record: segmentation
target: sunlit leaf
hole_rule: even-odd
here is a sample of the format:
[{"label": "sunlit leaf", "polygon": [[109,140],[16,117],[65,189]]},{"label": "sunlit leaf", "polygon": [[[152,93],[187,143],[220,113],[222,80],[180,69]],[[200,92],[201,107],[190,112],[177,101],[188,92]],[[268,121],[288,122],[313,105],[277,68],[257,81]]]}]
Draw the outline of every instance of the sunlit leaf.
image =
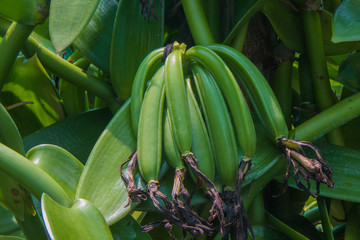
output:
[{"label": "sunlit leaf", "polygon": [[89,22],[95,11],[99,3],[99,0],[52,0],[50,5],[49,28],[51,39],[56,51],[60,52],[72,43],[74,39],[78,36],[83,29]]},{"label": "sunlit leaf", "polygon": [[30,25],[35,25],[44,22],[47,18],[49,11],[49,0],[16,0],[18,1],[10,0],[2,0],[0,3],[0,16],[5,18],[25,24]]},{"label": "sunlit leaf", "polygon": [[83,165],[72,155],[64,149],[54,145],[46,144],[44,145],[40,145],[33,148],[27,153],[27,158],[50,175],[68,194],[72,198],[74,198],[78,181],[80,177],[81,173],[83,169]]},{"label": "sunlit leaf", "polygon": [[337,9],[334,15],[333,34],[332,41],[336,43],[338,42],[353,41],[360,41],[360,1],[356,0],[344,0]]},{"label": "sunlit leaf", "polygon": [[69,208],[64,207],[55,201],[46,194],[43,194],[41,201],[43,218],[47,230],[52,240],[53,239],[61,240],[98,239],[113,239],[109,228],[99,210],[90,202],[84,199],[77,199],[71,207]]},{"label": "sunlit leaf", "polygon": [[127,160],[136,147],[136,140],[132,130],[130,116],[130,101],[127,101],[116,114],[105,129],[95,145],[88,159],[83,172],[81,176],[76,194],[76,198],[83,198],[92,202],[101,212],[109,225],[113,224],[126,215],[130,210],[130,206],[126,207],[128,200],[126,188],[120,176],[120,165]]},{"label": "sunlit leaf", "polygon": [[65,117],[64,112],[57,93],[46,71],[41,64],[36,55],[35,55],[29,59],[22,57],[17,58],[12,69],[9,74],[6,82],[0,95],[0,100],[4,106],[15,106],[9,112],[16,124],[23,138],[36,130],[48,126],[64,118]]}]

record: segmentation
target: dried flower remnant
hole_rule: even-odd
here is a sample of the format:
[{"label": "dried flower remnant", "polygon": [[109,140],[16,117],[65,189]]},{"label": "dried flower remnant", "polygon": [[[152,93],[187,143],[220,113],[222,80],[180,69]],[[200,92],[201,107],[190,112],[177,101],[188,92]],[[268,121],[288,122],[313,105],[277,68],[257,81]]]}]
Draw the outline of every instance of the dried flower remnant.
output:
[{"label": "dried flower remnant", "polygon": [[[309,142],[301,141],[297,141],[284,138],[279,138],[279,145],[283,150],[286,157],[288,161],[288,165],[284,179],[282,194],[286,189],[290,172],[291,164],[294,169],[294,179],[298,187],[308,193],[314,197],[318,197],[320,190],[320,184],[323,183],[333,189],[334,185],[332,177],[333,173],[331,168],[324,159],[317,148]],[[316,193],[311,192],[309,179],[315,180],[317,189]],[[306,148],[312,150],[315,154],[316,158],[308,158],[304,150]],[[299,174],[307,183],[307,188],[299,179]]]}]

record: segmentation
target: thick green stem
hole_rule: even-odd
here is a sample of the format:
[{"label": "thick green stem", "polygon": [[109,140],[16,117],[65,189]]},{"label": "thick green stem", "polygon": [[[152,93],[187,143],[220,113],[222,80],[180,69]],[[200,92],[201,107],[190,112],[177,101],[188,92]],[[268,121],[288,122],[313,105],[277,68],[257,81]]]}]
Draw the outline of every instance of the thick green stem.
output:
[{"label": "thick green stem", "polygon": [[325,200],[323,197],[318,197],[317,200],[319,210],[322,224],[323,230],[324,235],[326,240],[334,240],[334,237],[332,232],[332,228],[329,217],[328,211]]},{"label": "thick green stem", "polygon": [[311,141],[315,141],[335,128],[340,126],[353,119],[360,116],[360,92],[341,101],[305,122],[295,128],[295,140]]},{"label": "thick green stem", "polygon": [[292,64],[292,60],[286,60],[278,66],[278,67],[274,72],[272,76],[272,87],[274,91],[274,93],[277,98],[281,108],[287,125],[290,130],[291,128],[291,121],[292,99]]},{"label": "thick green stem", "polygon": [[0,43],[0,91],[5,83],[8,75],[16,58],[17,57],[25,42],[33,30],[35,26],[26,25],[19,23],[13,22],[7,31]]},{"label": "thick green stem", "polygon": [[265,216],[265,211],[263,193],[261,192],[259,192],[253,201],[253,202],[249,210],[248,209],[248,214],[250,221],[252,225],[264,225],[264,227],[267,223]]},{"label": "thick green stem", "polygon": [[182,0],[182,3],[186,18],[192,35],[194,40],[195,44],[200,45],[207,45],[215,43],[208,23],[206,17],[202,4],[201,0]]},{"label": "thick green stem", "polygon": [[[318,11],[313,11],[303,10],[302,13],[303,26],[305,35],[306,48],[306,52],[308,57],[310,66],[310,70],[312,74],[313,85],[315,96],[315,100],[318,110],[322,111],[332,106],[335,102],[335,98],[330,85],[329,77],[326,64],[325,53],[323,43],[322,30],[320,18]],[[337,129],[328,134],[328,139],[334,144],[341,145],[345,145],[341,134],[340,129]]]},{"label": "thick green stem", "polygon": [[269,223],[275,227],[278,230],[287,236],[291,239],[296,240],[309,240],[308,238],[301,234],[284,223],[278,219],[276,218],[268,212],[266,212],[266,217]]},{"label": "thick green stem", "polygon": [[[23,53],[28,57],[32,56],[33,54],[37,54],[38,58],[46,69],[61,78],[65,79],[70,82],[82,88],[107,101],[110,107],[115,112],[121,105],[118,101],[115,94],[113,90],[109,84],[94,77],[86,73],[81,69],[75,66],[69,62],[56,55],[45,47],[38,43],[31,35],[27,40],[23,50]],[[6,21],[0,21],[0,35],[4,34],[3,30],[9,27],[10,23]]]},{"label": "thick green stem", "polygon": [[222,4],[222,0],[204,0],[202,1],[204,8],[205,14],[207,18],[209,26],[210,29],[215,42],[220,42],[222,37],[221,30],[221,21],[222,23],[221,16]]},{"label": "thick green stem", "polygon": [[0,169],[19,182],[23,186],[28,190],[39,200],[44,192],[48,194],[55,200],[59,203],[65,206],[69,205],[71,201],[66,193],[60,186],[57,182],[42,170],[26,158],[11,149],[0,143]]}]

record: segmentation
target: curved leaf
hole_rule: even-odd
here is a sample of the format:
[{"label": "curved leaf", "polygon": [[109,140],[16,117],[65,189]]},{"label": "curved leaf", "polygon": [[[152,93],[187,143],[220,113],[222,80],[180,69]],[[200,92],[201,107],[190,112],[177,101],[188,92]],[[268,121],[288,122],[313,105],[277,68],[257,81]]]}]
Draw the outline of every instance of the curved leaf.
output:
[{"label": "curved leaf", "polygon": [[62,240],[66,240],[91,239],[95,240],[100,239],[106,240],[107,239],[113,239],[109,228],[100,212],[93,204],[86,200],[82,199],[77,199],[71,208],[64,207],[52,199],[47,194],[43,194],[41,201],[43,217],[44,222],[51,239]]},{"label": "curved leaf", "polygon": [[37,131],[30,135],[24,138],[25,152],[37,145],[44,144],[53,144],[64,148],[72,154],[84,164],[86,161],[92,148],[102,132],[110,120],[112,116],[111,112],[106,108],[91,110],[69,118]]},{"label": "curved leaf", "polygon": [[44,145],[40,145],[33,148],[27,153],[27,158],[31,161],[37,166],[44,170],[49,175],[66,191],[70,198],[74,199],[75,194],[78,181],[80,177],[81,173],[83,169],[83,165],[72,155],[64,149],[60,147],[53,145],[48,144]]},{"label": "curved leaf", "polygon": [[130,206],[125,207],[128,203],[128,196],[126,188],[120,176],[120,167],[123,162],[127,160],[136,147],[136,140],[132,130],[130,118],[130,101],[127,101],[118,111],[101,135],[90,154],[80,179],[76,194],[76,198],[82,198],[90,201],[101,211],[109,225],[113,224],[126,215],[130,210]]},{"label": "curved leaf", "polygon": [[56,52],[60,52],[70,45],[83,29],[89,22],[95,11],[99,3],[99,0],[52,0],[50,5],[49,26],[49,30],[52,42],[55,48]]},{"label": "curved leaf", "polygon": [[116,0],[101,0],[91,20],[88,24],[82,31],[72,44],[76,48],[92,63],[101,69],[108,75],[110,71],[110,49],[113,27],[117,8],[118,4]]},{"label": "curved leaf", "polygon": [[337,9],[334,15],[333,34],[332,41],[336,43],[338,42],[353,41],[360,41],[360,1],[356,0],[344,0]]},{"label": "curved leaf", "polygon": [[110,60],[110,74],[113,87],[118,96],[124,101],[130,97],[133,79],[134,79],[136,72],[143,58],[153,50],[162,46],[163,42],[163,32],[164,30],[163,23],[164,16],[162,8],[157,1],[154,5],[154,11],[158,19],[158,22],[154,19],[149,20],[143,17],[140,10],[142,5],[141,1],[127,0],[120,0],[118,8],[112,38]]},{"label": "curved leaf", "polygon": [[0,96],[0,99],[4,106],[10,106],[15,104],[28,103],[28,104],[13,108],[9,112],[23,137],[39,129],[52,124],[64,118],[64,111],[57,93],[46,71],[41,64],[36,55],[26,60],[24,57],[18,57],[14,63],[13,67],[8,76],[7,82],[4,86]]}]

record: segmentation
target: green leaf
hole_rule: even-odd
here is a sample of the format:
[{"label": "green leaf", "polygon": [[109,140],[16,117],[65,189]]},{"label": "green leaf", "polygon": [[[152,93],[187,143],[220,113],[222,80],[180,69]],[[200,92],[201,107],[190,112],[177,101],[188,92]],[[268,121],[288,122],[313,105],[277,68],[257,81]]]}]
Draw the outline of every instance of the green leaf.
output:
[{"label": "green leaf", "polygon": [[[359,177],[360,173],[360,151],[352,149],[325,143],[320,143],[316,145],[320,150],[324,158],[329,164],[333,171],[333,180],[335,184],[334,189],[330,188],[323,184],[320,185],[320,195],[326,197],[356,202],[360,202],[360,181]],[[291,176],[289,179],[289,185],[296,188],[296,184]],[[316,193],[316,186],[315,182],[311,181],[311,190]]]},{"label": "green leaf", "polygon": [[49,175],[66,191],[70,198],[74,199],[76,189],[81,173],[83,169],[83,165],[72,155],[64,149],[60,147],[53,145],[48,144],[44,145],[40,145],[33,148],[27,153],[27,158],[31,161],[37,166],[45,171]]},{"label": "green leaf", "polygon": [[133,240],[138,239],[147,240],[151,240],[151,238],[148,233],[142,232],[138,223],[132,216],[128,215],[126,217],[121,220],[110,227],[114,240]]},{"label": "green leaf", "polygon": [[4,86],[0,96],[0,101],[6,106],[10,106],[15,104],[28,103],[24,105],[8,110],[23,137],[39,129],[52,124],[64,118],[65,117],[64,112],[57,93],[46,71],[41,64],[36,55],[35,55],[29,59],[22,57],[17,58],[7,78],[7,82]]},{"label": "green leaf", "polygon": [[124,184],[120,176],[120,167],[122,163],[126,161],[131,154],[135,149],[137,143],[132,130],[130,116],[130,99],[121,107],[105,129],[95,145],[88,159],[83,172],[81,176],[76,194],[76,198],[83,198],[90,201],[101,211],[109,225],[113,224],[126,215],[130,210],[130,206],[125,207],[128,203],[128,195]]},{"label": "green leaf", "polygon": [[24,145],[26,151],[37,145],[44,144],[53,144],[64,148],[72,154],[84,164],[89,156],[91,150],[102,132],[110,120],[112,116],[111,112],[106,108],[98,109],[88,111],[75,116],[71,117],[35,132],[32,134],[24,138]]},{"label": "green leaf", "polygon": [[153,50],[162,46],[163,42],[163,34],[164,30],[163,23],[164,18],[162,9],[159,2],[154,3],[154,10],[156,15],[159,20],[157,21],[153,18],[149,21],[141,15],[141,1],[127,0],[120,0],[118,8],[112,38],[110,60],[110,73],[112,84],[116,93],[121,99],[125,100],[129,98],[131,93],[132,83],[137,70],[143,58]]},{"label": "green leaf", "polygon": [[8,211],[4,208],[1,205],[0,208],[0,234],[4,234],[17,230],[19,227],[15,220],[15,219],[12,213]]},{"label": "green leaf", "polygon": [[13,178],[20,183],[23,187],[29,191],[38,199],[40,199],[43,192],[45,192],[52,196],[58,201],[65,205],[71,201],[69,196],[67,194],[56,181],[43,170],[34,164],[26,158],[4,145],[0,143],[0,170],[7,174]]},{"label": "green leaf", "polygon": [[334,15],[333,34],[332,41],[336,43],[338,42],[353,41],[360,41],[360,1],[356,0],[344,0],[337,9]]},{"label": "green leaf", "polygon": [[348,53],[358,49],[360,49],[360,42],[358,41],[345,42],[335,43],[331,41],[332,35],[333,35],[332,31],[332,27],[333,21],[332,23],[333,16],[330,12],[324,11],[320,14],[320,15],[324,45],[325,55],[328,56],[338,55]]},{"label": "green leaf", "polygon": [[101,0],[91,20],[85,28],[81,32],[74,42],[73,41],[73,46],[76,48],[92,63],[101,69],[108,75],[110,71],[110,49],[112,34],[116,11],[118,5],[117,1],[113,0]]},{"label": "green leaf", "polygon": [[302,51],[304,48],[304,37],[302,29],[301,19],[300,14],[293,9],[290,5],[280,0],[273,1],[265,1],[262,11],[266,16],[269,20],[274,29],[279,36],[281,40],[285,45],[288,48],[294,51]]},{"label": "green leaf", "polygon": [[55,48],[56,52],[60,52],[70,45],[83,29],[89,22],[95,11],[99,3],[99,0],[52,0],[50,7],[49,26],[49,30],[52,42]]},{"label": "green leaf", "polygon": [[336,81],[340,82],[341,83],[346,87],[352,91],[355,92],[359,92],[360,90],[360,53],[352,53],[354,54],[350,54],[347,58],[346,57],[340,65],[337,77],[336,76]]},{"label": "green leaf", "polygon": [[15,0],[17,1],[11,0],[2,0],[0,3],[0,16],[4,17],[13,21],[19,22],[28,25],[35,25],[43,22],[47,19],[49,11],[49,0]]},{"label": "green leaf", "polygon": [[47,194],[43,194],[41,201],[44,222],[51,239],[63,240],[94,239],[94,240],[99,239],[113,239],[109,228],[99,210],[90,202],[84,199],[77,199],[74,203],[71,208],[64,207],[52,199]]}]

